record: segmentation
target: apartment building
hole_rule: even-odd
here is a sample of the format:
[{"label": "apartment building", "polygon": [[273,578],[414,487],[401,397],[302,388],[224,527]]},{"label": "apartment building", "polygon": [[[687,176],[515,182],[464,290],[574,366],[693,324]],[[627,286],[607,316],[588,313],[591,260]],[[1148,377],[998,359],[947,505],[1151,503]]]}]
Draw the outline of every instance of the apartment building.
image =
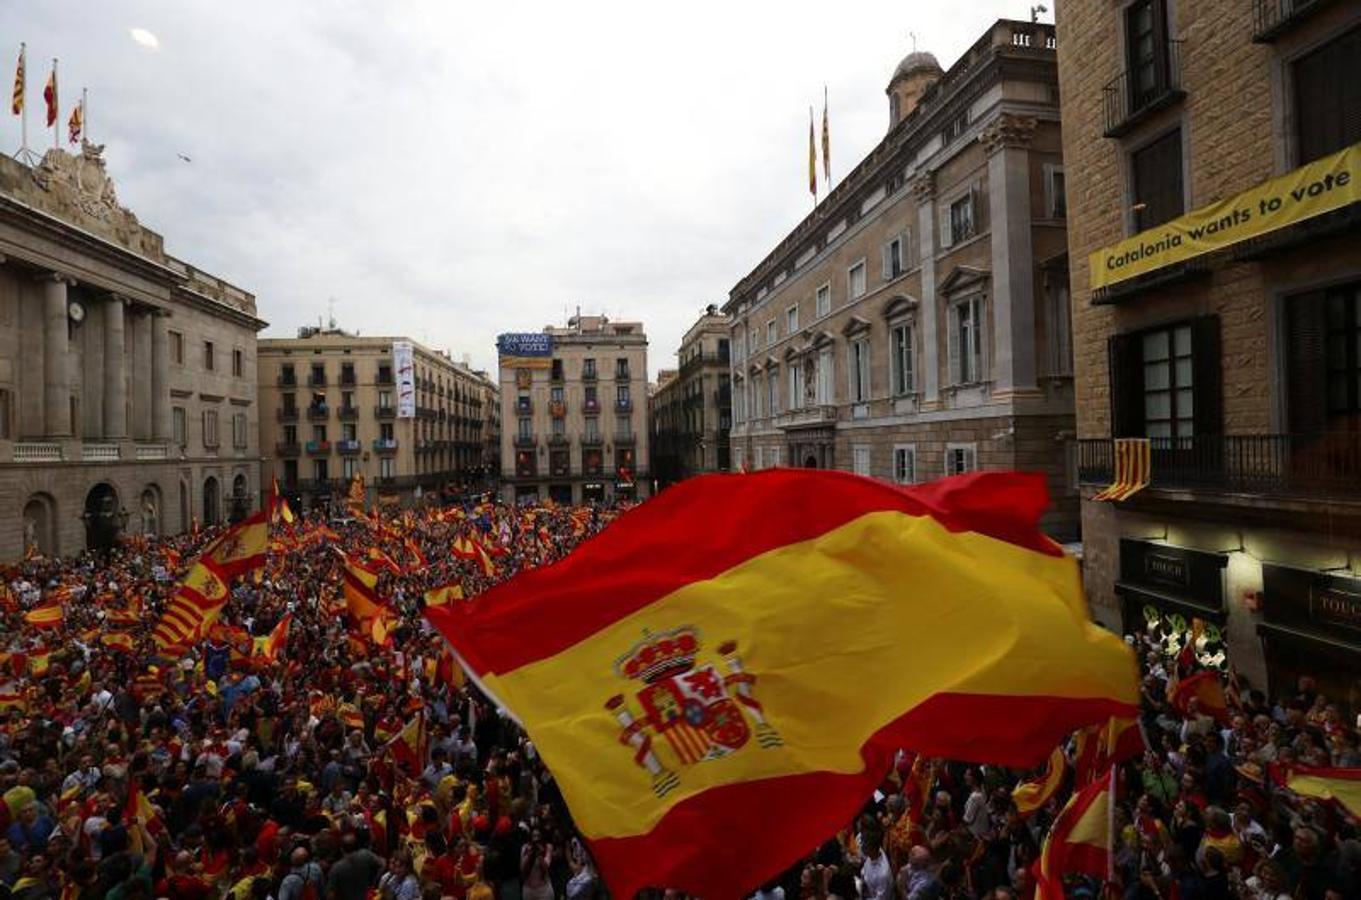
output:
[{"label": "apartment building", "polygon": [[697,474],[729,470],[731,463],[729,432],[731,427],[730,320],[711,304],[683,336],[677,355],[679,366],[668,379],[661,371],[652,404],[652,455],[654,477],[660,487]]}]

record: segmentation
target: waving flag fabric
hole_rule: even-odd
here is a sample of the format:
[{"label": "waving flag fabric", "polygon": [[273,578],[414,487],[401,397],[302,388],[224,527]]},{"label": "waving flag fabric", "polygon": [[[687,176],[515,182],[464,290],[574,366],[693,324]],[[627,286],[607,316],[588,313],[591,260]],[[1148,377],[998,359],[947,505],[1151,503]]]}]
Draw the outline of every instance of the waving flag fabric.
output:
[{"label": "waving flag fabric", "polygon": [[1272,767],[1275,782],[1297,794],[1322,800],[1332,800],[1344,807],[1351,816],[1361,819],[1361,768],[1326,768],[1297,765],[1288,767]]},{"label": "waving flag fabric", "polygon": [[1195,699],[1201,713],[1214,717],[1220,724],[1227,724],[1229,720],[1229,710],[1222,682],[1217,672],[1210,670],[1204,670],[1176,681],[1169,686],[1169,702],[1181,715],[1188,714],[1191,699]]},{"label": "waving flag fabric", "polygon": [[1058,793],[1065,779],[1068,768],[1067,760],[1060,746],[1052,752],[1044,770],[1036,778],[1021,783],[1012,791],[1012,799],[1019,816],[1024,819],[1041,809]]},{"label": "waving flag fabric", "polygon": [[1064,900],[1063,878],[1067,875],[1084,874],[1104,879],[1110,876],[1116,769],[1112,768],[1106,776],[1075,793],[1057,817],[1041,850],[1035,896],[1037,900]]},{"label": "waving flag fabric", "polygon": [[201,558],[211,563],[216,570],[228,578],[262,568],[265,564],[269,548],[269,524],[270,510],[266,508],[239,522],[211,544],[202,552]]},{"label": "waving flag fabric", "polygon": [[228,578],[204,558],[199,558],[181,581],[171,599],[170,604],[153,630],[153,640],[159,649],[167,649],[192,643],[200,639],[217,620],[229,597]]},{"label": "waving flag fabric", "polygon": [[452,644],[466,669],[523,723],[557,779],[615,897],[654,884],[708,897],[735,897],[786,867],[852,818],[888,770],[898,747],[933,756],[1021,767],[1038,766],[1069,731],[1137,711],[1137,675],[1129,647],[1089,621],[1074,562],[1036,528],[1048,500],[1042,476],[982,472],[905,489],[845,473],[776,468],[747,476],[717,475],[691,479],[633,510],[559,563],[522,574],[471,603],[429,607],[424,613]]},{"label": "waving flag fabric", "polygon": [[45,86],[43,94],[46,106],[46,127],[53,127],[57,121],[58,115],[58,90],[56,62],[54,59],[53,69]]},{"label": "waving flag fabric", "polygon": [[1075,786],[1079,789],[1105,775],[1109,768],[1144,752],[1146,745],[1142,729],[1137,718],[1128,716],[1116,716],[1101,724],[1088,726],[1075,734],[1074,768],[1076,777]]},{"label": "waving flag fabric", "polygon": [[286,645],[288,633],[292,618],[292,613],[287,613],[276,625],[267,636],[255,639],[256,654],[267,661],[275,662]]},{"label": "waving flag fabric", "polygon": [[30,625],[36,628],[53,628],[60,627],[64,620],[64,603],[58,599],[44,602],[24,614],[23,618]]},{"label": "waving flag fabric", "polygon": [[361,632],[370,636],[374,643],[382,645],[387,640],[389,610],[378,594],[376,589],[379,573],[344,553],[338,550],[342,558],[342,590],[351,619]]},{"label": "waving flag fabric", "polygon": [[465,598],[461,583],[453,583],[431,589],[424,593],[424,599],[427,606],[436,606],[448,604],[453,600],[461,600]]},{"label": "waving flag fabric", "polygon": [[11,112],[15,115],[19,115],[23,112],[26,76],[25,71],[26,54],[22,44],[17,66],[12,94]]}]

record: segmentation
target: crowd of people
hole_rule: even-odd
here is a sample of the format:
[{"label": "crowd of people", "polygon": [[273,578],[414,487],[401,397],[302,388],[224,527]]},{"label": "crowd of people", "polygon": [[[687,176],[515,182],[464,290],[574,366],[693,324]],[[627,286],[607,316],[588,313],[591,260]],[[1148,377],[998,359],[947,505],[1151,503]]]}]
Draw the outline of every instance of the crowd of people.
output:
[{"label": "crowd of people", "polygon": [[[276,524],[265,568],[237,580],[221,616],[202,640],[171,652],[157,649],[150,635],[188,564],[221,529],[166,539],[129,539],[110,552],[58,559],[32,557],[0,572],[0,894],[23,900],[208,900],[370,900],[564,900],[608,896],[549,771],[524,733],[449,664],[442,640],[419,615],[428,591],[456,583],[469,603],[499,580],[559,558],[614,519],[618,508],[512,507],[486,499],[460,505],[336,520],[319,513]],[[1361,848],[1352,818],[1337,804],[1307,800],[1273,785],[1269,772],[1290,761],[1333,767],[1361,766],[1356,725],[1307,678],[1290,695],[1272,698],[1243,686],[1221,719],[1167,700],[1188,637],[1157,625],[1128,638],[1142,660],[1144,752],[1121,763],[1110,876],[1068,879],[1072,899],[1119,893],[1127,900],[1331,900],[1361,896]],[[1031,774],[942,760],[918,760],[905,752],[855,820],[753,896],[761,899],[1030,900],[1042,841],[1070,786],[1022,816],[1012,790]],[[356,631],[346,614],[339,549],[376,565],[379,592],[398,618],[384,642]],[[473,533],[491,558],[451,553],[453,542]],[[398,752],[413,721],[420,722],[419,760]],[[284,617],[290,617],[283,649],[264,646]],[[677,892],[658,888],[646,900],[682,900]]]}]

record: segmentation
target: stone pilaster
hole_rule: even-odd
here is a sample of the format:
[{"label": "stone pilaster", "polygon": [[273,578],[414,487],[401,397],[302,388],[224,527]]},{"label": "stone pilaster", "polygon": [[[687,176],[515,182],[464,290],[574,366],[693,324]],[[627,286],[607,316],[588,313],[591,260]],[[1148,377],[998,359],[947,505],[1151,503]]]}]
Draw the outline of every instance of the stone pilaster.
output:
[{"label": "stone pilaster", "polygon": [[104,301],[103,405],[103,436],[109,440],[121,440],[127,437],[127,385],[125,365],[126,354],[125,335],[125,300],[115,295],[111,295]]},{"label": "stone pilaster", "polygon": [[158,309],[152,316],[151,352],[152,358],[151,387],[151,398],[153,429],[153,439],[157,441],[170,441],[172,426],[169,392],[169,363],[168,314]]},{"label": "stone pilaster", "polygon": [[1036,391],[1037,349],[1035,310],[1035,281],[1031,207],[1029,146],[1037,126],[1036,118],[1002,113],[980,133],[980,142],[988,154],[989,198],[993,292],[992,376],[995,396]]},{"label": "stone pilaster", "polygon": [[69,330],[68,319],[68,280],[60,275],[54,274],[44,281],[44,333],[43,337],[44,429],[45,436],[70,438],[73,434],[70,407]]},{"label": "stone pilaster", "polygon": [[934,408],[939,402],[939,343],[936,292],[935,251],[936,245],[935,232],[937,217],[935,213],[935,173],[927,172],[918,177],[912,184],[912,193],[918,204],[918,237],[922,292],[919,321],[921,330],[923,407]]}]

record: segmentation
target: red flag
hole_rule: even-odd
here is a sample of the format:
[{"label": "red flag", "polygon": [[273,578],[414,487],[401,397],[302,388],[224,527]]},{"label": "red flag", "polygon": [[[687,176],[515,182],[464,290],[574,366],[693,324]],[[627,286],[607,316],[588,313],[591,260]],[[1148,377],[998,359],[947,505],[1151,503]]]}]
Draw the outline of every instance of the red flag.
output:
[{"label": "red flag", "polygon": [[404,547],[411,555],[416,565],[423,568],[428,565],[427,561],[415,540],[411,538],[407,538],[404,542]]},{"label": "red flag", "polygon": [[58,97],[56,59],[53,68],[45,87],[43,94],[46,105],[46,127],[52,127],[56,124],[58,117]]}]

